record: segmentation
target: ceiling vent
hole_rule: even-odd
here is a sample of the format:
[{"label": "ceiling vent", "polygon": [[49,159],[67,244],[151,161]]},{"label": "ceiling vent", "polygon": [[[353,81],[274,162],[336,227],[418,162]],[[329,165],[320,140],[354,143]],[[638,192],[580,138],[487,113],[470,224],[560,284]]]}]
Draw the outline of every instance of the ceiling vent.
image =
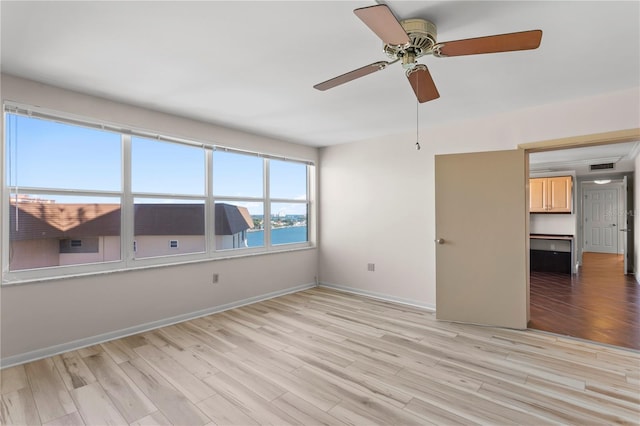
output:
[{"label": "ceiling vent", "polygon": [[600,164],[594,164],[590,165],[590,171],[614,169],[614,163],[604,163]]}]

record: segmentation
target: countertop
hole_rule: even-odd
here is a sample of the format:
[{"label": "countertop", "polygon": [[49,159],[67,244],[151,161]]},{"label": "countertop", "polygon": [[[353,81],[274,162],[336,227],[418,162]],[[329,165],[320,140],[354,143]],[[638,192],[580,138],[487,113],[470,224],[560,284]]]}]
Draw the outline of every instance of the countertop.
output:
[{"label": "countertop", "polygon": [[548,239],[557,240],[573,240],[575,236],[571,235],[567,235],[549,234],[530,234],[530,238],[535,239],[545,239],[550,240]]}]

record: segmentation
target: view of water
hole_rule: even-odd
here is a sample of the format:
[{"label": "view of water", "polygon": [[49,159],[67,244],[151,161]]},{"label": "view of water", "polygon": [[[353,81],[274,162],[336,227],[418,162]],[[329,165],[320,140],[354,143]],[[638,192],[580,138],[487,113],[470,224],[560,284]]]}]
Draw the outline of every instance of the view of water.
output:
[{"label": "view of water", "polygon": [[[271,235],[272,245],[291,243],[306,242],[307,240],[307,226],[296,226],[294,227],[286,227],[273,229]],[[249,232],[247,234],[247,243],[249,247],[255,247],[264,246],[264,230]]]}]

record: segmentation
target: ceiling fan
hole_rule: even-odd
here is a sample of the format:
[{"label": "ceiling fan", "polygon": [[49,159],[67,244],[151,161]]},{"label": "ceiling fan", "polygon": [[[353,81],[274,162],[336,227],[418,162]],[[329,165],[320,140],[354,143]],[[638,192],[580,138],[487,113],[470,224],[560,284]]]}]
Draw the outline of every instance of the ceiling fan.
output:
[{"label": "ceiling fan", "polygon": [[402,66],[419,102],[422,103],[436,99],[440,96],[434,82],[426,65],[416,63],[417,59],[425,55],[431,54],[437,57],[446,57],[525,50],[535,49],[539,47],[542,35],[542,30],[535,30],[444,42],[437,42],[436,37],[437,29],[435,24],[423,19],[410,19],[398,21],[387,5],[382,4],[355,9],[354,13],[385,43],[383,49],[391,61],[378,61],[315,85],[314,88],[323,91],[384,69],[391,64],[401,61]]}]

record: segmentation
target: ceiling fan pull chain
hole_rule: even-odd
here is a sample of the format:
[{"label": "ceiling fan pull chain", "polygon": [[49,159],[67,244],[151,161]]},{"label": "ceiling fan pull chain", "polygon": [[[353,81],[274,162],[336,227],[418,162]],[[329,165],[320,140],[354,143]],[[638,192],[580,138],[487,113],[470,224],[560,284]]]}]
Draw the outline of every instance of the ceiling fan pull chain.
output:
[{"label": "ceiling fan pull chain", "polygon": [[416,145],[416,150],[420,150],[421,148],[419,141],[419,114],[418,116],[419,108],[419,102],[420,101],[416,100],[416,142],[415,147]]}]

